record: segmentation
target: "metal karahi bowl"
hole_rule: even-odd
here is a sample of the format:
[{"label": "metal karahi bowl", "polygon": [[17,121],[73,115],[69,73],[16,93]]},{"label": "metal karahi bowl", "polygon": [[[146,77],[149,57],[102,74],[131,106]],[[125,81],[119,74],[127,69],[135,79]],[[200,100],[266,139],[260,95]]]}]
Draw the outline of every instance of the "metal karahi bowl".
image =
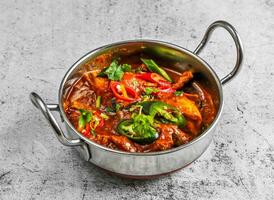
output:
[{"label": "metal karahi bowl", "polygon": [[[78,60],[66,73],[61,83],[59,90],[59,100],[58,104],[47,104],[34,92],[30,94],[30,98],[33,104],[42,111],[43,115],[52,127],[59,141],[64,145],[74,147],[78,150],[82,158],[110,172],[123,176],[134,178],[148,178],[165,174],[175,171],[186,166],[197,159],[207,148],[211,142],[215,127],[219,120],[223,106],[223,93],[222,86],[238,74],[241,65],[243,56],[243,48],[238,34],[233,26],[224,21],[216,21],[209,26],[201,42],[193,53],[192,52],[179,46],[165,42],[152,40],[138,40],[124,41],[100,47],[88,53]],[[174,70],[180,72],[184,70],[189,69],[198,74],[199,80],[205,83],[216,98],[214,99],[218,112],[212,124],[200,135],[187,144],[165,151],[145,153],[131,153],[107,148],[91,141],[79,133],[75,129],[67,118],[63,108],[63,98],[65,90],[73,79],[78,76],[81,68],[85,64],[93,60],[98,56],[106,53],[121,56],[127,56],[135,54],[146,54],[156,59],[164,60]],[[221,27],[228,31],[232,37],[235,43],[237,51],[237,57],[235,66],[231,72],[220,80],[213,69],[201,58],[198,55],[207,42],[213,30],[218,27]],[[52,110],[60,113],[61,119],[67,130],[63,131],[52,114]]]}]

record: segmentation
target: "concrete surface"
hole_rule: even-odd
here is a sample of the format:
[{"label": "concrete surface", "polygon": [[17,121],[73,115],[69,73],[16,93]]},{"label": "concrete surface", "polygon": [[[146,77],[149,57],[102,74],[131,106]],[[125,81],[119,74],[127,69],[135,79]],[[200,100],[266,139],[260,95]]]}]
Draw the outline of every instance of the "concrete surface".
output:
[{"label": "concrete surface", "polygon": [[[143,1],[132,0],[124,1],[63,1],[59,0],[51,1],[40,0],[34,1],[0,0],[0,149],[0,200],[23,199],[138,199],[146,200],[151,199],[255,199],[274,199],[274,81],[274,0],[219,1],[215,0],[181,1],[177,0],[163,1],[159,0]],[[238,78],[225,86],[224,91],[225,105],[223,114],[216,131],[214,141],[204,155],[190,166],[176,173],[155,180],[139,181],[121,179],[101,171],[92,165],[81,160],[75,150],[61,145],[40,113],[31,105],[28,96],[31,91],[36,91],[48,102],[57,102],[57,93],[60,82],[67,69],[80,57],[87,52],[101,45],[125,39],[146,38],[159,39],[181,45],[191,50],[195,49],[208,25],[216,19],[227,20],[236,27],[243,40],[245,48],[245,59],[242,71]],[[234,63],[235,51],[232,40],[225,31],[217,30],[208,46],[201,56],[213,66],[221,77],[229,71]]]}]

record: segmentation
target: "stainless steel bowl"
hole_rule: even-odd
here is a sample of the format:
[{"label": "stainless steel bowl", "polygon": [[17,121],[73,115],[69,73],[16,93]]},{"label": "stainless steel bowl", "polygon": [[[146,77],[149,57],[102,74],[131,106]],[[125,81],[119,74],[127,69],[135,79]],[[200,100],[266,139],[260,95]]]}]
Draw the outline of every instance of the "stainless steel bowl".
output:
[{"label": "stainless steel bowl", "polygon": [[[68,71],[62,80],[59,91],[59,100],[58,104],[45,104],[43,100],[35,93],[30,93],[30,98],[33,104],[41,110],[46,119],[52,127],[59,141],[64,145],[77,148],[81,156],[84,160],[89,161],[99,167],[119,175],[137,178],[146,178],[160,175],[175,171],[186,166],[198,158],[204,152],[211,142],[214,129],[220,117],[223,106],[223,93],[222,86],[238,74],[241,65],[243,56],[242,44],[239,37],[233,26],[224,21],[216,21],[209,26],[201,42],[193,53],[188,50],[176,45],[160,41],[150,40],[140,40],[124,41],[104,46],[96,49],[88,53],[77,61]],[[199,76],[199,81],[204,82],[211,91],[213,91],[216,97],[214,100],[218,107],[218,111],[215,119],[211,125],[199,136],[187,144],[168,150],[159,152],[143,153],[131,153],[110,149],[95,143],[82,136],[72,125],[66,116],[63,107],[63,97],[65,89],[71,80],[81,74],[81,67],[98,56],[105,53],[122,56],[130,56],[134,54],[147,54],[151,57],[162,60],[176,71],[181,71],[186,69],[190,69]],[[198,55],[207,42],[213,30],[218,27],[221,27],[228,31],[232,37],[235,43],[237,51],[237,57],[235,66],[231,72],[220,80],[213,69],[201,58]],[[61,119],[66,128],[66,132],[63,131],[52,114],[52,110],[60,113]]]}]

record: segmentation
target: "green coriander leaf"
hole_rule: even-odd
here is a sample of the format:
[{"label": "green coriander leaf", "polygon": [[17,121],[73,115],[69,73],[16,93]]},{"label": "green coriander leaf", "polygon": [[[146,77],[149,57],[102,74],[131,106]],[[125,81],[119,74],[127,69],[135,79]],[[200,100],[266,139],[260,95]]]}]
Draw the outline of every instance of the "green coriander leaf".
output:
[{"label": "green coriander leaf", "polygon": [[116,112],[110,107],[106,107],[105,111],[106,109],[106,112]]},{"label": "green coriander leaf", "polygon": [[94,138],[96,136],[96,132],[92,129],[89,131],[93,134]]},{"label": "green coriander leaf", "polygon": [[143,144],[148,144],[156,140],[159,136],[158,132],[154,126],[154,121],[153,117],[149,116],[150,115],[138,114],[134,113],[132,116],[132,119],[126,120],[121,121],[118,125],[117,130],[120,134],[127,136],[130,139],[138,143]]},{"label": "green coriander leaf", "polygon": [[130,72],[131,70],[131,65],[127,64],[123,64],[121,67],[124,72]]},{"label": "green coriander leaf", "polygon": [[93,120],[94,122],[94,129],[96,129],[96,128],[99,124],[99,119],[96,117],[95,116]]},{"label": "green coriander leaf", "polygon": [[107,67],[101,70],[101,72],[96,76],[99,77],[106,77],[107,75],[106,76],[105,71],[109,68]]},{"label": "green coriander leaf", "polygon": [[152,95],[143,95],[142,98],[142,102],[147,101],[153,100],[154,98],[154,96]]},{"label": "green coriander leaf", "polygon": [[142,72],[142,68],[141,67],[137,67],[134,71],[136,72],[134,73]]},{"label": "green coriander leaf", "polygon": [[105,72],[105,73],[111,81],[112,80],[121,80],[122,77],[124,73],[121,67],[122,66],[119,66],[117,61],[113,61]]},{"label": "green coriander leaf", "polygon": [[109,118],[109,116],[104,113],[101,113],[100,115],[103,119],[108,120]]},{"label": "green coriander leaf", "polygon": [[157,132],[155,128],[153,126],[154,120],[152,116],[142,114],[138,114],[133,117],[133,131],[140,136],[144,137],[148,137],[150,135],[155,135]]},{"label": "green coriander leaf", "polygon": [[111,109],[115,112],[117,112],[121,107],[121,106],[118,102],[117,104],[116,98],[112,98],[111,101]]},{"label": "green coriander leaf", "polygon": [[139,84],[139,83],[135,78],[132,80],[133,88],[134,89],[136,90],[138,88]]},{"label": "green coriander leaf", "polygon": [[173,95],[177,96],[181,96],[181,94],[185,93],[182,91],[177,91],[173,93],[175,94]]},{"label": "green coriander leaf", "polygon": [[151,93],[159,92],[159,89],[155,88],[147,87],[145,89],[145,93],[148,95],[153,94]]},{"label": "green coriander leaf", "polygon": [[[131,112],[132,112],[138,109],[139,110],[139,114],[142,110],[142,106],[137,104],[135,104],[131,106],[129,110]],[[133,114],[135,114],[134,112]]]},{"label": "green coriander leaf", "polygon": [[99,77],[103,77],[106,76],[111,80],[117,81],[121,80],[125,72],[131,71],[131,65],[127,64],[119,65],[117,60],[114,60],[110,65],[102,70],[98,75]]},{"label": "green coriander leaf", "polygon": [[121,105],[117,103],[115,105],[115,110],[118,111],[120,109]]}]

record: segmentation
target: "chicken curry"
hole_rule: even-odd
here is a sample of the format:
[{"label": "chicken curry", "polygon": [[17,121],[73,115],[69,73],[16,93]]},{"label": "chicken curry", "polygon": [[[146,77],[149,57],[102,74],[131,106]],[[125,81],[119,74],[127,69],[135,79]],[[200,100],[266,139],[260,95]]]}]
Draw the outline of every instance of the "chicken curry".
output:
[{"label": "chicken curry", "polygon": [[205,85],[194,81],[194,76],[192,72],[188,70],[179,73],[171,70],[166,66],[159,66],[156,60],[140,57],[132,62],[127,62],[117,59],[110,59],[104,56],[98,56],[84,71],[81,76],[74,81],[67,89],[64,99],[63,105],[67,117],[78,132],[90,140],[94,142],[109,148],[129,152],[151,152],[167,150],[187,143],[202,133],[204,129],[210,125],[216,116],[216,110],[212,95]]}]

